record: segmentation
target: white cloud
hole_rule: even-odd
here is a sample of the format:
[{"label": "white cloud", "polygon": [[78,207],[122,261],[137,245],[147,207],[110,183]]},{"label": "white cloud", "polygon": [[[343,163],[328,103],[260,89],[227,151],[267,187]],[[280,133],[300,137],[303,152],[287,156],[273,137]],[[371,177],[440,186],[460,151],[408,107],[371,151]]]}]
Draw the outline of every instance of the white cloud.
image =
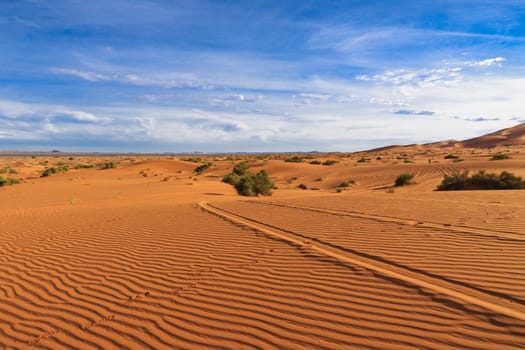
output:
[{"label": "white cloud", "polygon": [[74,69],[62,68],[52,68],[49,70],[53,73],[57,74],[70,75],[92,82],[107,81],[116,80],[116,76],[107,75],[98,73],[82,71]]},{"label": "white cloud", "polygon": [[494,58],[491,58],[483,60],[477,61],[468,61],[464,62],[465,65],[471,67],[479,67],[483,68],[490,67],[495,65],[499,67],[502,67],[502,63],[506,61],[506,59],[502,57],[498,57]]},{"label": "white cloud", "polygon": [[183,74],[179,75],[175,74],[142,76],[137,74],[109,74],[97,72],[65,68],[51,68],[50,71],[56,74],[68,75],[83,79],[92,82],[120,82],[118,83],[140,86],[149,86],[167,88],[191,88],[212,89],[213,85],[209,83],[199,81],[199,79],[188,74]]},{"label": "white cloud", "polygon": [[407,84],[423,86],[446,85],[455,85],[463,79],[462,70],[460,67],[448,67],[440,67],[428,69],[405,69],[389,70],[383,73],[371,76],[367,75],[362,75],[356,76],[355,80],[366,81],[371,81],[383,83],[387,83],[397,85],[405,85]]},{"label": "white cloud", "polygon": [[62,113],[67,116],[69,116],[73,119],[77,121],[84,122],[89,122],[93,123],[102,122],[107,122],[111,119],[110,118],[97,116],[91,113],[81,111],[69,110],[62,110],[58,109],[47,113],[47,115],[52,117],[58,114]]}]

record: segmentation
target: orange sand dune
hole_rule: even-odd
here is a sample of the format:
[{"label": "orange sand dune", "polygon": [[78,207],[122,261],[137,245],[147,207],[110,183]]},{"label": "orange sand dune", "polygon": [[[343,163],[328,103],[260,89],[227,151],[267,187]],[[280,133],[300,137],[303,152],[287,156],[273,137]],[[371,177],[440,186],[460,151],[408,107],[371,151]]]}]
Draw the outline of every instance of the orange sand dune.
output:
[{"label": "orange sand dune", "polygon": [[486,148],[491,147],[513,145],[525,145],[525,123],[523,123],[513,127],[500,130],[496,132],[492,133],[479,137],[463,141],[459,144],[462,146],[467,147]]},{"label": "orange sand dune", "polygon": [[[201,164],[174,157],[0,157],[0,166],[16,170],[7,176],[21,179],[22,184],[0,188],[0,348],[91,349],[166,349],[181,348],[244,349],[433,349],[456,348],[481,349],[525,349],[525,200],[522,191],[433,192],[444,174],[464,170],[508,171],[525,176],[525,151],[518,146],[485,150],[427,148],[415,147],[349,154],[309,155],[300,163],[283,162],[289,155],[226,157],[203,156],[201,161],[214,163],[199,176],[193,170]],[[271,198],[240,198],[231,186],[220,181],[241,158],[248,161],[253,171],[265,169],[278,186]],[[390,188],[399,173],[414,173],[414,185],[394,189]],[[40,178],[42,169],[68,163],[70,170]],[[117,169],[98,170],[100,163],[118,161]],[[499,152],[510,155],[506,160],[489,160]],[[315,164],[329,159],[339,161],[332,165]],[[93,168],[74,168],[78,164],[94,164]],[[451,152],[459,158],[445,158]]]}]

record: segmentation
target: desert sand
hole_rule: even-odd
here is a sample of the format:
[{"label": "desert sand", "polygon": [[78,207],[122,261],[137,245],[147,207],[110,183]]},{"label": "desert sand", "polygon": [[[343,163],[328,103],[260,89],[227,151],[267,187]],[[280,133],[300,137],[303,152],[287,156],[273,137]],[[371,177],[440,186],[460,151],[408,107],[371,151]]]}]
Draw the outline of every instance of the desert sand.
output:
[{"label": "desert sand", "polygon": [[[509,171],[525,178],[524,125],[468,141],[392,147],[357,153],[294,155],[305,159],[299,163],[283,161],[294,156],[281,154],[224,156],[199,155],[200,159],[177,156],[1,156],[0,168],[9,167],[21,184],[0,187],[0,348],[85,349],[248,349],[252,348],[327,349],[525,349],[525,190],[434,192],[444,175],[460,170]],[[251,171],[265,170],[278,187],[270,197],[241,197],[221,179],[241,160],[249,161]],[[401,173],[415,174],[413,185],[393,188],[394,179]],[[69,170],[40,178],[42,170],[57,164],[69,164]],[[101,170],[96,167],[74,169],[76,165],[116,161],[117,167]],[[193,170],[204,161],[214,165],[197,176]],[[491,160],[494,154],[508,154],[509,159]],[[334,159],[334,165],[309,164]]]}]

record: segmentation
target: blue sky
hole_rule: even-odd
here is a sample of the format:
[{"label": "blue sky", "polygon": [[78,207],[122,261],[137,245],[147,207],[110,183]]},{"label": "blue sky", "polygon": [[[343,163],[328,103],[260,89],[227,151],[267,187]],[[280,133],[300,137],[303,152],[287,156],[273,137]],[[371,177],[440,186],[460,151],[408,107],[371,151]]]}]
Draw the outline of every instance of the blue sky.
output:
[{"label": "blue sky", "polygon": [[216,152],[251,151],[353,151],[396,143],[417,143],[475,136],[525,121],[525,2],[516,0],[440,1],[228,1],[124,0],[88,1],[0,0],[0,149],[57,149],[75,151],[193,151]]}]

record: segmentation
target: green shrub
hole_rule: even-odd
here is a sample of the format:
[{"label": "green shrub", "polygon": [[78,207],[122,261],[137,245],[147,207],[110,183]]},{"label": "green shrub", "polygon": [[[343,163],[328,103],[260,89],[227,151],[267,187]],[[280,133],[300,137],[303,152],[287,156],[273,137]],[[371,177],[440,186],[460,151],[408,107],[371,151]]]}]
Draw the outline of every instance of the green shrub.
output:
[{"label": "green shrub", "polygon": [[303,158],[302,158],[298,156],[293,156],[295,157],[288,158],[284,160],[284,162],[299,163],[303,162]]},{"label": "green shrub", "polygon": [[12,178],[6,177],[8,178],[4,178],[0,176],[0,187],[6,186],[10,186],[15,184],[19,184],[20,182],[20,180]]},{"label": "green shrub", "polygon": [[248,163],[245,161],[241,161],[235,165],[233,169],[233,173],[240,176],[247,174],[249,167]]},{"label": "green shrub", "polygon": [[99,170],[103,170],[108,169],[117,168],[118,162],[114,161],[108,161],[110,162],[106,162],[98,163],[97,165]]},{"label": "green shrub", "polygon": [[57,172],[56,168],[52,167],[48,168],[47,168],[42,171],[40,176],[43,177],[47,177]]},{"label": "green shrub", "polygon": [[397,187],[408,185],[410,185],[412,182],[413,177],[414,179],[414,175],[409,173],[403,173],[396,178],[394,186]]},{"label": "green shrub", "polygon": [[457,172],[450,175],[445,175],[441,183],[437,188],[438,191],[456,190],[480,190],[484,189],[489,190],[518,189],[525,189],[525,181],[520,177],[505,171],[498,175],[493,173],[486,173],[485,171],[481,171],[469,177],[467,170],[462,172]]},{"label": "green shrub", "polygon": [[339,163],[339,161],[335,160],[327,160],[323,162],[322,165],[327,166],[329,166]]},{"label": "green shrub", "polygon": [[212,164],[213,163],[205,163],[195,168],[194,171],[195,174],[200,174],[202,173],[209,168]]},{"label": "green shrub", "polygon": [[467,189],[469,178],[467,170],[462,172],[456,172],[450,175],[445,175],[443,179],[441,184],[438,186],[437,190],[441,191],[448,190],[463,190]]},{"label": "green shrub", "polygon": [[345,188],[350,187],[350,186],[355,184],[357,182],[354,180],[347,180],[349,181],[345,181],[340,184],[336,187]]},{"label": "green shrub", "polygon": [[356,161],[359,163],[369,162],[371,160],[368,158],[362,157]]},{"label": "green shrub", "polygon": [[495,154],[497,155],[492,155],[494,156],[490,159],[493,160],[501,160],[510,159],[510,157],[508,155],[504,154]]},{"label": "green shrub", "polygon": [[241,181],[240,180],[241,176],[238,175],[234,173],[232,173],[225,176],[224,177],[222,181],[229,184],[234,185]]},{"label": "green shrub", "polygon": [[18,172],[14,169],[12,169],[12,168],[8,166],[9,167],[0,168],[0,174],[17,174]]},{"label": "green shrub", "polygon": [[189,158],[184,158],[180,160],[188,162],[198,163],[202,162],[202,158],[196,157],[191,157]]},{"label": "green shrub", "polygon": [[92,168],[95,166],[92,164],[76,164],[73,168],[78,170],[79,169]]},{"label": "green shrub", "polygon": [[445,156],[444,159],[455,159],[459,158],[459,156],[451,154],[449,154]]},{"label": "green shrub", "polygon": [[233,185],[239,194],[245,196],[271,195],[271,190],[276,186],[269,178],[266,172],[263,170],[255,174],[251,174],[248,170],[249,168],[247,162],[241,162],[235,166],[233,172],[225,176],[222,181],[229,184]]},{"label": "green shrub", "polygon": [[323,163],[322,162],[318,160],[312,160],[314,161],[310,161],[309,164],[315,165],[319,165]]},{"label": "green shrub", "polygon": [[67,172],[69,169],[68,165],[59,165],[61,166],[49,167],[47,168],[42,171],[40,176],[43,177],[47,177],[51,175],[52,174],[63,172]]},{"label": "green shrub", "polygon": [[264,170],[262,170],[255,174],[247,174],[241,177],[239,182],[234,186],[240,195],[247,196],[267,195],[271,195],[271,191],[274,187],[274,183],[270,180],[267,174]]}]

